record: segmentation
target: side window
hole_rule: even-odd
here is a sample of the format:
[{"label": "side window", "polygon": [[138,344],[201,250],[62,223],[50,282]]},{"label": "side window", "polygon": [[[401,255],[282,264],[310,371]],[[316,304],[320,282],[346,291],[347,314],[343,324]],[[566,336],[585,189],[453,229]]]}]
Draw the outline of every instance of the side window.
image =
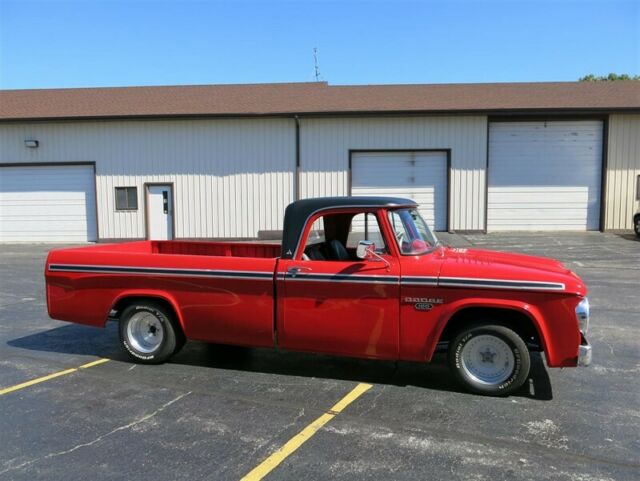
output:
[{"label": "side window", "polygon": [[307,240],[305,247],[325,242],[324,221],[324,217],[320,217],[315,220],[311,227]]},{"label": "side window", "polygon": [[347,249],[353,249],[357,248],[358,242],[362,240],[374,241],[376,247],[376,251],[380,253],[386,252],[386,247],[382,233],[375,213],[361,213],[354,216],[351,222],[350,230],[348,236],[346,245]]},{"label": "side window", "polygon": [[375,243],[377,251],[381,253],[386,252],[386,247],[376,215],[372,213],[337,213],[324,215],[315,220],[311,227],[305,243],[302,260],[345,261],[357,261],[355,251],[360,240],[370,240]]},{"label": "side window", "polygon": [[137,194],[137,187],[115,187],[115,202],[116,210],[121,211],[134,211],[138,209]]},{"label": "side window", "polygon": [[326,249],[323,247],[326,240],[324,226],[324,218],[320,217],[314,221],[309,232],[302,257],[303,260],[326,260]]},{"label": "side window", "polygon": [[393,231],[397,238],[405,235],[405,227],[398,211],[393,211],[389,213],[389,220]]}]

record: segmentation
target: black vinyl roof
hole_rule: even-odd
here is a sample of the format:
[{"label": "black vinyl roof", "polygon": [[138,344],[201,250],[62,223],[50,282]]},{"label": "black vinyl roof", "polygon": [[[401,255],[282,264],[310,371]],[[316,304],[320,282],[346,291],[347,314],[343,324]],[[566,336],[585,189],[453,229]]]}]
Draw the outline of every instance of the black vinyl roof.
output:
[{"label": "black vinyl roof", "polygon": [[330,197],[303,199],[292,203],[286,208],[285,212],[281,258],[286,259],[292,259],[300,236],[307,220],[310,216],[319,211],[335,208],[350,207],[366,208],[377,207],[413,207],[417,205],[415,201],[406,198],[386,197]]}]

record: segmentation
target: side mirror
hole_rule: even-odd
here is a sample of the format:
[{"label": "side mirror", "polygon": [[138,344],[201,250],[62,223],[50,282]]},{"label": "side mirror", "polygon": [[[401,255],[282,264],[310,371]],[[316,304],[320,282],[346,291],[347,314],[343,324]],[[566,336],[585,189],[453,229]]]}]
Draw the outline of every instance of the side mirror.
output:
[{"label": "side mirror", "polygon": [[376,247],[374,241],[363,240],[359,242],[356,251],[356,257],[360,259],[370,261],[381,262],[385,264],[387,271],[391,269],[390,263],[382,256],[376,252]]},{"label": "side mirror", "polygon": [[375,243],[372,241],[364,240],[360,240],[357,246],[356,253],[356,257],[360,259],[366,260],[370,260],[377,259]]}]

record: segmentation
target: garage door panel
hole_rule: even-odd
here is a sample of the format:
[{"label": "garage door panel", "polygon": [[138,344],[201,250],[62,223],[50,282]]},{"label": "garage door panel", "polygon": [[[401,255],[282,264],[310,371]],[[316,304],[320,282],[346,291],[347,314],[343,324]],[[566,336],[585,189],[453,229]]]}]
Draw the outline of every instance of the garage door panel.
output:
[{"label": "garage door panel", "polygon": [[95,186],[93,166],[31,166],[27,167],[13,166],[0,168],[0,241],[9,242],[15,241],[56,242],[83,242],[96,240],[97,236],[95,213]]},{"label": "garage door panel", "polygon": [[[2,176],[6,178],[2,185],[6,192],[43,191],[50,191],[55,192],[60,191],[64,192],[71,188],[76,188],[80,183],[84,183],[91,169],[87,169],[87,173],[83,175],[73,174],[68,176],[55,173],[24,174],[15,172]],[[3,170],[8,169],[14,169],[14,167],[2,167]],[[37,167],[28,167],[31,169],[37,169]]]},{"label": "garage door panel", "polygon": [[[570,223],[560,219],[550,219],[548,223],[544,223],[552,228],[543,229],[542,231],[547,231],[568,230],[579,231],[579,226],[583,224],[577,220]],[[505,226],[516,225],[520,228],[516,230],[541,231],[541,229],[532,224],[528,219],[521,219],[519,223],[516,219],[507,219],[502,223],[497,221],[496,225],[503,225]]]},{"label": "garage door panel", "polygon": [[65,233],[74,233],[74,237],[82,237],[82,231],[85,227],[85,223],[84,219],[76,221],[67,221],[66,218],[63,224],[61,221],[34,221],[26,220],[8,228],[3,229],[3,233],[8,232],[16,235],[40,232],[44,235],[61,235]]},{"label": "garage door panel", "polygon": [[565,121],[559,122],[503,122],[490,124],[489,159],[488,230],[576,230],[595,229],[599,228],[602,145],[602,121]]},{"label": "garage door panel", "polygon": [[[533,140],[538,141],[542,138],[558,138],[563,137],[578,138],[586,136],[589,137],[597,137],[598,133],[593,130],[593,126],[601,122],[596,120],[579,120],[577,121],[534,121],[518,122],[518,130],[514,129],[515,122],[494,122],[491,126],[492,131],[497,132],[504,132],[508,133],[507,139],[522,138],[527,138]],[[552,125],[553,129],[548,129],[549,125]]]},{"label": "garage door panel", "polygon": [[[363,188],[358,190],[358,195],[371,195],[396,196],[394,197],[402,196],[406,196],[407,192],[411,192],[415,196],[420,196],[420,203],[429,203],[434,204],[436,199],[436,192],[432,189],[410,189],[388,188]],[[417,201],[419,199],[413,199]]]},{"label": "garage door panel", "polygon": [[549,203],[545,204],[540,203],[534,204],[522,202],[524,203],[510,203],[494,208],[492,214],[493,218],[498,218],[501,212],[507,210],[522,211],[522,215],[528,214],[532,210],[537,210],[546,212],[549,216],[553,216],[558,218],[562,218],[562,216],[573,218],[576,212],[576,211],[585,212],[585,219],[589,212],[582,203],[574,203],[566,205],[561,209],[556,208],[555,205]]},{"label": "garage door panel", "polygon": [[[538,166],[551,166],[558,167],[558,163],[562,166],[571,168],[576,167],[585,168],[589,171],[594,169],[594,165],[584,163],[590,161],[594,156],[598,156],[598,154],[591,153],[583,155],[578,155],[574,150],[568,149],[564,152],[553,151],[553,156],[542,151],[535,155],[526,155],[508,154],[507,150],[503,155],[508,156],[507,161],[523,161],[513,166],[517,170],[529,172],[537,172]],[[584,177],[585,175],[582,171],[574,172],[579,176]],[[494,160],[499,153],[492,152]],[[503,173],[503,175],[507,172],[497,172],[497,174]]]},{"label": "garage door panel", "polygon": [[571,224],[564,222],[553,223],[551,222],[542,229],[528,223],[517,224],[517,223],[510,222],[503,225],[497,223],[494,228],[494,231],[510,231],[549,232],[571,231],[574,232],[584,230],[581,223]]},{"label": "garage door panel", "polygon": [[516,207],[496,209],[494,213],[494,220],[498,222],[502,220],[513,220],[517,223],[523,219],[544,222],[547,220],[552,220],[557,221],[566,220],[567,214],[573,219],[573,224],[579,224],[588,220],[588,213],[586,209],[582,208],[569,208],[561,210],[544,208],[529,206],[525,208],[518,206]]},{"label": "garage door panel", "polygon": [[[0,217],[21,217],[35,215],[43,215],[50,216],[55,215],[59,209],[55,209],[50,213],[49,209],[50,205],[45,203],[4,203],[0,211]],[[66,209],[60,215],[64,216],[77,214],[86,217],[87,213],[88,205],[84,203],[72,202],[67,202],[65,203],[57,203],[58,206],[62,206]]]},{"label": "garage door panel", "polygon": [[50,186],[33,184],[32,186],[20,186],[20,190],[15,190],[16,186],[10,186],[4,190],[4,194],[9,198],[13,197],[17,199],[28,198],[31,193],[39,193],[43,197],[49,198],[54,197],[63,199],[66,198],[80,198],[84,199],[86,193],[72,192],[68,190],[74,188],[73,185],[54,187]]},{"label": "garage door panel", "polygon": [[12,195],[3,196],[3,206],[10,207],[49,206],[53,202],[60,205],[75,206],[87,206],[92,199],[88,196],[77,197],[73,198],[51,195],[47,195],[48,193],[35,192],[32,198],[28,198],[26,195],[22,194],[19,198]]},{"label": "garage door panel", "polygon": [[447,158],[445,152],[386,152],[382,153],[357,153],[352,156],[352,196],[387,196],[411,198],[419,204],[419,210],[429,225],[438,230],[446,230],[447,180]]},{"label": "garage door panel", "polygon": [[498,209],[507,204],[521,204],[526,205],[549,204],[558,205],[558,208],[563,208],[568,204],[578,204],[582,205],[589,204],[590,197],[589,192],[576,190],[572,191],[536,192],[522,192],[511,190],[502,192],[491,192],[489,195],[489,201],[492,205],[492,209]]},{"label": "garage door panel", "polygon": [[[34,223],[50,221],[54,221],[64,223],[60,226],[63,228],[68,224],[72,222],[80,222],[84,226],[86,226],[86,210],[77,208],[75,212],[62,214],[58,213],[49,214],[35,213],[25,213],[25,215],[0,215],[0,220],[8,222],[25,223]],[[6,228],[2,230],[8,230]]]},{"label": "garage door panel", "polygon": [[559,160],[552,162],[541,162],[533,160],[522,160],[512,156],[508,161],[520,164],[494,173],[491,171],[501,166],[490,164],[491,188],[498,188],[546,188],[553,186],[571,188],[581,188],[587,190],[591,187],[600,190],[593,182],[595,177],[599,176],[600,169],[592,165],[593,159],[587,159],[570,162]]},{"label": "garage door panel", "polygon": [[52,233],[52,234],[40,232],[36,232],[30,233],[29,237],[25,238],[24,233],[16,232],[13,237],[9,237],[2,242],[22,242],[45,243],[82,243],[86,242],[86,236],[67,232]]}]

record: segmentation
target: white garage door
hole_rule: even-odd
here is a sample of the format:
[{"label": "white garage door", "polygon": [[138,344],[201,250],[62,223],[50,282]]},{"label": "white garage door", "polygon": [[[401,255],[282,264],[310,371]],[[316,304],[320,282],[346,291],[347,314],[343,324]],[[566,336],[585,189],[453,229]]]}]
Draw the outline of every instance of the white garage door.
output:
[{"label": "white garage door", "polygon": [[92,166],[45,166],[15,167],[0,167],[0,242],[22,241],[45,242],[83,242],[96,240],[95,193],[94,172]]},{"label": "white garage door", "polygon": [[559,121],[555,122],[496,122],[490,124],[489,151],[488,231],[523,230],[539,231],[558,230],[595,230],[599,229],[603,126],[601,121]]},{"label": "white garage door", "polygon": [[353,196],[389,196],[404,197],[412,199],[418,203],[420,212],[430,226],[436,230],[442,231],[447,229],[447,152],[371,152],[369,153],[353,153],[352,158],[352,183],[351,190]]}]

